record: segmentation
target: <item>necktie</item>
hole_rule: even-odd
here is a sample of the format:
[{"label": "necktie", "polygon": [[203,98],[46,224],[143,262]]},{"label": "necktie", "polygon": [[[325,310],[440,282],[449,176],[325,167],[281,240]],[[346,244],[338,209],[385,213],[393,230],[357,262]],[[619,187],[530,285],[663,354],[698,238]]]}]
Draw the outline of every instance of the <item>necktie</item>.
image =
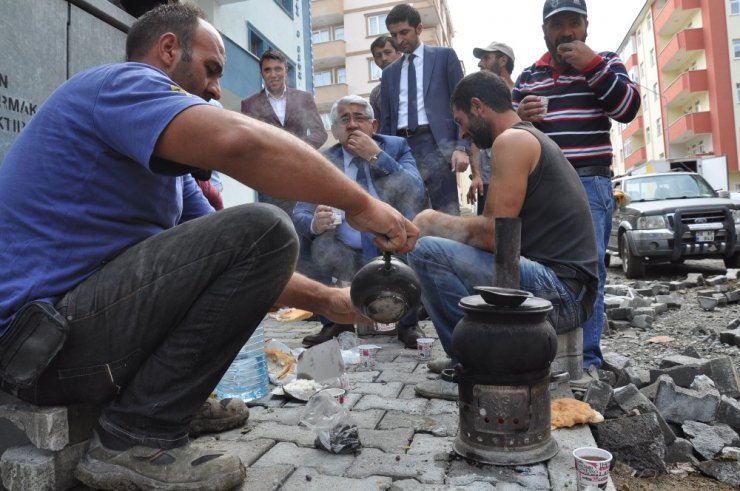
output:
[{"label": "necktie", "polygon": [[415,69],[414,58],[417,56],[412,53],[408,55],[408,122],[407,129],[410,131],[415,131],[418,126],[417,90],[416,67]]},{"label": "necktie", "polygon": [[[363,262],[366,263],[380,255],[378,248],[374,245],[373,240],[374,238],[372,234],[367,232],[361,232],[361,241],[363,256]],[[365,171],[365,161],[358,157],[354,157],[351,162],[357,167],[356,182],[365,189],[369,191],[368,177]]]}]

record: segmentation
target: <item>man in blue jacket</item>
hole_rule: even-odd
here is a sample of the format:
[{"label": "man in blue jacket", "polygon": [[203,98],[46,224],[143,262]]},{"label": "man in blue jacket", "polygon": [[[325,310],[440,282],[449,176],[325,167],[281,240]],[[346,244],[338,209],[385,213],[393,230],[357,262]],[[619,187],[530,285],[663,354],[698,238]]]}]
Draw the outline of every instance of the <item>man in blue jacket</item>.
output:
[{"label": "man in blue jacket", "polygon": [[[324,155],[350,178],[368,190],[371,195],[392,206],[410,220],[425,207],[424,186],[408,144],[403,138],[375,134],[377,125],[370,102],[356,95],[350,95],[342,98],[334,104],[331,111],[332,132],[338,143],[325,151]],[[343,220],[338,219],[332,207],[299,202],[294,209],[293,218],[296,229],[304,242],[311,245],[302,249],[302,254],[310,253],[310,261],[315,278],[328,284],[333,277],[341,281],[350,281],[358,269],[381,252],[371,244],[368,234],[359,232]],[[418,329],[418,317],[415,311],[399,321],[398,338],[409,348],[416,348],[416,339],[422,336]],[[310,346],[324,342],[344,331],[355,331],[352,324],[332,323],[324,319],[322,330],[318,333],[304,338],[304,344]]]},{"label": "man in blue jacket", "polygon": [[386,18],[386,25],[403,56],[386,68],[381,81],[381,133],[402,136],[407,139],[424,182],[432,209],[459,216],[459,199],[455,172],[464,172],[469,164],[469,142],[457,139],[457,128],[453,119],[449,104],[451,92],[463,76],[460,62],[454,50],[446,47],[431,47],[423,44],[420,37],[423,29],[419,12],[408,4],[399,4],[390,11]]}]

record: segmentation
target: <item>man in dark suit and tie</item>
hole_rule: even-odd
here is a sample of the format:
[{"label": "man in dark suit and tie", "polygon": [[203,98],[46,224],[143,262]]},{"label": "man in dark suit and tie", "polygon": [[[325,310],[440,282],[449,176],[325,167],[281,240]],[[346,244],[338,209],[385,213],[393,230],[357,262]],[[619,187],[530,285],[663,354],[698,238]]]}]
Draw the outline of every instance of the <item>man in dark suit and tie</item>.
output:
[{"label": "man in dark suit and tie", "polygon": [[[326,150],[323,154],[349,177],[368,190],[370,194],[391,205],[411,221],[424,207],[426,200],[424,186],[408,144],[403,138],[375,134],[378,126],[371,106],[367,100],[356,95],[348,95],[336,102],[331,111],[332,133],[339,143]],[[358,269],[381,252],[372,244],[372,237],[355,230],[343,220],[335,220],[337,211],[328,206],[298,202],[292,215],[295,227],[303,242],[310,243],[311,262],[316,280],[329,284],[332,277],[340,281],[350,281]],[[398,338],[409,348],[416,348],[416,340],[423,335],[418,329],[418,316],[416,310],[399,321]],[[304,338],[304,344],[310,346],[324,342],[344,331],[355,331],[352,324],[336,324],[322,319],[324,326],[319,333]]]},{"label": "man in dark suit and tie", "polygon": [[[241,104],[241,112],[264,122],[284,129],[317,149],[327,141],[327,134],[312,95],[307,92],[288,87],[286,83],[286,78],[288,69],[286,57],[277,50],[267,49],[260,58],[261,73],[264,81],[264,89],[243,100]],[[291,215],[295,201],[276,198],[260,193],[259,201],[275,204]]]},{"label": "man in dark suit and tie", "polygon": [[459,216],[459,199],[455,172],[465,171],[469,164],[469,143],[464,140],[458,140],[457,129],[450,108],[450,94],[463,75],[458,57],[452,48],[426,46],[420,40],[423,29],[419,12],[408,4],[398,4],[386,16],[386,26],[404,56],[389,66],[383,74],[381,85],[381,133],[406,137],[408,141],[425,184],[432,209]]}]

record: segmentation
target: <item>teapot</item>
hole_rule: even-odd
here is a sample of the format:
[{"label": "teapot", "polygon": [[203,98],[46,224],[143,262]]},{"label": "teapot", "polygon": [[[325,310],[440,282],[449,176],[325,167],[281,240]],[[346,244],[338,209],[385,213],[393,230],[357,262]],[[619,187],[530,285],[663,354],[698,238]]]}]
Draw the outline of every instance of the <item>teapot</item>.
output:
[{"label": "teapot", "polygon": [[419,279],[413,270],[399,258],[386,251],[383,256],[378,256],[357,271],[351,283],[350,294],[352,302],[356,309],[367,317],[378,323],[394,323],[398,321],[407,313],[419,305],[421,298],[421,287]]}]

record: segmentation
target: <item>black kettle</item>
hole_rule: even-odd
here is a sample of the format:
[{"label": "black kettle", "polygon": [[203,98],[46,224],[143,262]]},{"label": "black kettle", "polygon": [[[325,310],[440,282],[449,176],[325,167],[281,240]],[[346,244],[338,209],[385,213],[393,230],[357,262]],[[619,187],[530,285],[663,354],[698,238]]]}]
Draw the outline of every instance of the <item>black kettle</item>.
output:
[{"label": "black kettle", "polygon": [[421,298],[421,286],[418,278],[414,271],[398,257],[394,256],[389,252],[385,252],[383,256],[376,257],[360,269],[355,275],[351,283],[350,293],[353,304],[357,310],[367,317],[379,323],[394,323],[400,320],[405,314],[419,305]]}]

